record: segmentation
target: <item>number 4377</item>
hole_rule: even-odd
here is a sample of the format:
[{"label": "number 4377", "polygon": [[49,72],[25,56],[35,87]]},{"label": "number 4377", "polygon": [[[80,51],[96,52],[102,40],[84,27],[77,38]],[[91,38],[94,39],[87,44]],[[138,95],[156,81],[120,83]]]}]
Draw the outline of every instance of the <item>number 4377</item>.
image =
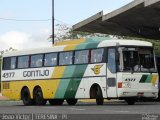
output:
[{"label": "number 4377", "polygon": [[13,72],[7,72],[9,73],[5,73],[1,76],[4,78],[10,78],[14,77],[15,73]]}]

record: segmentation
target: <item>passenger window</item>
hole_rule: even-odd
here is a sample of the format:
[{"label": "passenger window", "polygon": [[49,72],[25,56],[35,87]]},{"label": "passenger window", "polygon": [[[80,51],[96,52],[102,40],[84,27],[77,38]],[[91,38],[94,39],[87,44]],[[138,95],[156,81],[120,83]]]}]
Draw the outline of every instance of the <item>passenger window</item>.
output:
[{"label": "passenger window", "polygon": [[81,64],[88,63],[89,59],[89,50],[84,50],[80,51],[75,51],[75,55],[74,64]]},{"label": "passenger window", "polygon": [[41,54],[39,55],[32,55],[31,58],[31,67],[42,67],[43,63],[42,65],[43,61],[43,55]]},{"label": "passenger window", "polygon": [[4,58],[3,61],[3,70],[8,70],[17,68],[16,67],[16,57],[6,57],[8,58]]},{"label": "passenger window", "polygon": [[57,64],[57,53],[48,53],[50,54],[45,54],[45,57],[44,66],[56,66]]},{"label": "passenger window", "polygon": [[11,67],[10,65],[11,69],[15,69],[16,67],[16,57],[11,57]]},{"label": "passenger window", "polygon": [[59,54],[59,65],[68,65],[72,64],[73,52],[63,52]]},{"label": "passenger window", "polygon": [[11,58],[9,57],[5,57],[7,58],[3,58],[3,70],[9,70],[10,68],[11,62]]},{"label": "passenger window", "polygon": [[18,68],[28,68],[29,66],[29,56],[19,56],[18,59]]},{"label": "passenger window", "polygon": [[102,49],[95,49],[91,50],[91,63],[95,63],[102,62],[103,58],[104,49],[100,48]]}]

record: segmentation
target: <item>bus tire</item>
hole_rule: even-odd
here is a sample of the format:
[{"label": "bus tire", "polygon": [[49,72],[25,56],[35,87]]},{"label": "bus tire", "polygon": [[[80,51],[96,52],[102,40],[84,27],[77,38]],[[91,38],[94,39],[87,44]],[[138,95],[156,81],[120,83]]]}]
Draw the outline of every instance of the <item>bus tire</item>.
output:
[{"label": "bus tire", "polygon": [[45,105],[47,101],[43,98],[43,94],[41,89],[42,88],[38,87],[34,89],[33,93],[33,97],[35,101],[36,105]]},{"label": "bus tire", "polygon": [[70,105],[76,105],[76,104],[78,100],[76,99],[66,99],[66,100],[69,106]]},{"label": "bus tire", "polygon": [[21,98],[23,102],[23,104],[27,106],[30,105],[34,105],[34,100],[32,99],[31,98],[29,90],[27,87],[24,87],[21,92]]},{"label": "bus tire", "polygon": [[104,101],[101,89],[100,87],[97,87],[96,94],[96,101],[97,105],[103,105]]},{"label": "bus tire", "polygon": [[136,99],[134,98],[128,98],[124,100],[126,101],[128,105],[134,105],[136,101]]},{"label": "bus tire", "polygon": [[64,99],[50,99],[49,101],[50,105],[62,105],[64,101]]}]

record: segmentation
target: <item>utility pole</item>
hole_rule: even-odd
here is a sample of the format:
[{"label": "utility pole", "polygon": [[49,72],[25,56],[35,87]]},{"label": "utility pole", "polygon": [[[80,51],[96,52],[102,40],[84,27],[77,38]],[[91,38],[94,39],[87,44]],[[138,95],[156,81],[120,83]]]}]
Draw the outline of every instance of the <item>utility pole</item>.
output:
[{"label": "utility pole", "polygon": [[54,43],[54,0],[52,0],[52,46]]}]

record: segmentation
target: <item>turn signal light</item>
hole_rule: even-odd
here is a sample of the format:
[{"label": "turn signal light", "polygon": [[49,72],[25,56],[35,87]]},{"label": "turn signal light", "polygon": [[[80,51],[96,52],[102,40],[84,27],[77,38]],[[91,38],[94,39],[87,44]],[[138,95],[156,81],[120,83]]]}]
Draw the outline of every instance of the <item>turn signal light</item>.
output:
[{"label": "turn signal light", "polygon": [[118,88],[122,88],[122,82],[118,82]]}]

